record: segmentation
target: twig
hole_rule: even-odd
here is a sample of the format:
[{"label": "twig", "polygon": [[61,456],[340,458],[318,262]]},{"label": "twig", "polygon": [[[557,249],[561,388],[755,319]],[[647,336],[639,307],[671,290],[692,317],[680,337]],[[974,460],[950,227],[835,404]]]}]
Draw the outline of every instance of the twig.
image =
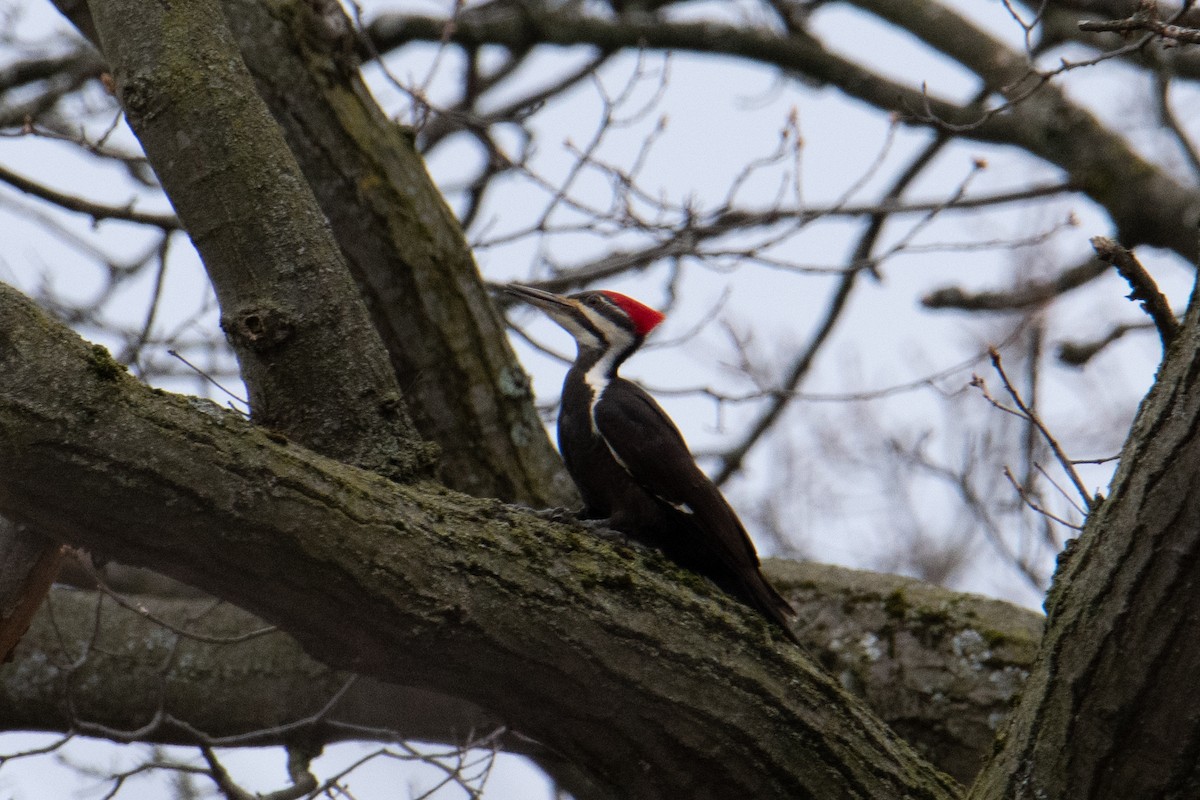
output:
[{"label": "twig", "polygon": [[1148,330],[1155,327],[1152,322],[1141,322],[1137,323],[1123,323],[1115,325],[1108,333],[1091,341],[1061,341],[1058,346],[1057,356],[1060,362],[1072,366],[1080,367],[1104,349],[1130,332]]},{"label": "twig", "polygon": [[[110,587],[96,569],[91,566],[89,558],[84,557],[79,559],[80,564],[96,584],[97,590],[121,607],[138,615],[184,638],[208,644],[227,645],[242,643],[277,631],[277,626],[264,626],[239,635],[227,636],[217,636],[188,630],[173,624],[149,611],[145,606],[127,598]],[[216,601],[210,610],[222,601]]]},{"label": "twig", "polygon": [[[1075,500],[1047,471],[1040,463],[1036,463],[1035,466],[1037,470],[1059,493],[1077,511],[1082,515],[1086,515],[1086,510],[1081,507]],[[1073,465],[1080,462],[1072,460]]]},{"label": "twig", "polygon": [[973,383],[982,389],[986,398],[996,407],[1027,420],[1036,427],[1052,450],[1056,458],[1074,485],[1083,500],[1085,508],[1091,511],[1095,499],[1087,491],[1072,462],[1066,455],[1057,441],[1035,412],[1026,405],[1004,370],[999,352],[992,348],[989,354],[992,363],[1003,383],[1006,390],[1017,407],[1017,411],[1009,409],[996,401],[988,395],[982,381],[977,378]]},{"label": "twig", "polygon": [[1185,27],[1165,22],[1158,18],[1156,3],[1143,0],[1133,14],[1126,18],[1117,20],[1086,20],[1079,23],[1079,30],[1089,32],[1108,32],[1126,34],[1142,31],[1151,33],[1165,39],[1170,39],[1181,44],[1200,44],[1200,29]]},{"label": "twig", "polygon": [[1115,267],[1118,272],[1129,284],[1132,290],[1128,298],[1139,301],[1143,308],[1153,321],[1158,330],[1165,351],[1177,334],[1180,326],[1166,299],[1161,293],[1153,279],[1132,253],[1113,240],[1106,237],[1097,236],[1090,240],[1099,258]]},{"label": "twig", "polygon": [[168,349],[167,353],[171,356],[177,359],[191,369],[198,375],[236,401],[244,405],[248,405],[248,401],[229,390],[201,369],[193,364],[174,349]]},{"label": "twig", "polygon": [[[812,365],[846,308],[860,272],[868,268],[870,255],[886,220],[886,215],[881,214],[873,216],[861,235],[848,262],[848,266],[827,306],[824,317],[805,349],[793,363],[781,388],[785,394],[777,395],[740,442],[723,453],[713,478],[714,484],[721,486],[740,470],[749,452],[771,428],[789,405],[792,394],[807,375]],[[951,139],[939,132],[916,156],[893,182],[885,195],[886,200],[897,200]]]},{"label": "twig", "polygon": [[1155,77],[1160,120],[1173,135],[1188,161],[1195,175],[1200,175],[1200,151],[1179,120],[1172,108],[1170,99],[1171,79],[1166,69],[1160,68]]},{"label": "twig", "polygon": [[1016,479],[1007,465],[1002,472],[1009,481],[1024,503],[1032,510],[1058,523],[1075,530],[1082,530],[1082,526],[1068,521],[1052,513],[1034,501]]},{"label": "twig", "polygon": [[1071,463],[1078,464],[1089,464],[1098,465],[1108,463],[1120,459],[1120,454],[1109,456],[1090,459],[1073,459]]}]

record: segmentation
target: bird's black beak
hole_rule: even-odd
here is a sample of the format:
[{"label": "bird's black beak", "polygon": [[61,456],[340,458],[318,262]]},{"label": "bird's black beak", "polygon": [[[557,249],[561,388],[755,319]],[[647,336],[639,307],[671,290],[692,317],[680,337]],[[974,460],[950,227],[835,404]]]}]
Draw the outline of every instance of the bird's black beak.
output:
[{"label": "bird's black beak", "polygon": [[510,283],[505,286],[504,290],[509,294],[533,305],[554,316],[573,309],[575,302],[566,297],[531,287]]}]

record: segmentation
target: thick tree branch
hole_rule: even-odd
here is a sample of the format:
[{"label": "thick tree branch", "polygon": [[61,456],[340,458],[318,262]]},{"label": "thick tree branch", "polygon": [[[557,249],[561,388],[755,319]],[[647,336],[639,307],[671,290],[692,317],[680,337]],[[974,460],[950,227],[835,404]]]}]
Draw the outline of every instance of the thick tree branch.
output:
[{"label": "thick tree branch", "polygon": [[473,494],[541,507],[575,505],[578,497],[535,409],[529,381],[511,349],[502,320],[494,308],[459,225],[428,174],[410,134],[382,113],[359,76],[352,27],[338,2],[225,0],[224,8],[251,74],[311,185],[364,296],[422,437],[439,444],[438,476],[447,486]]},{"label": "thick tree branch", "polygon": [[[428,174],[409,133],[396,125],[380,110],[358,74],[351,26],[337,2],[284,0],[269,3],[224,0],[224,11],[258,91],[271,111],[329,223],[389,355],[420,436],[439,445],[438,476],[450,488],[534,506],[574,505],[578,497],[537,415],[527,377],[515,357],[460,228]],[[95,41],[95,27],[83,0],[55,0],[57,5],[87,37]]]},{"label": "thick tree branch", "polygon": [[[83,590],[59,589],[35,622],[13,665],[0,670],[0,715],[4,730],[135,730],[160,714],[161,725],[138,736],[140,741],[195,744],[194,730],[202,731],[212,742],[226,736],[245,744],[284,744],[297,730],[288,724],[315,716],[341,691],[336,704],[304,733],[312,741],[393,737],[462,745],[469,735],[504,728],[501,720],[460,699],[362,678],[343,692],[347,676],[313,661],[283,632],[240,640],[265,624],[243,610],[206,599],[132,597],[137,606],[185,631],[238,641],[224,645],[172,635],[150,619]],[[798,634],[823,665],[940,768],[963,781],[971,781],[993,744],[995,722],[1019,687],[1037,649],[1042,624],[1039,615],[993,600],[952,592],[903,578],[821,565],[769,561],[765,564],[774,584],[786,593],[804,622]],[[498,742],[507,750],[533,756],[554,771],[550,752],[521,736],[502,736]],[[62,666],[88,658],[68,674]]]},{"label": "thick tree branch", "polygon": [[433,485],[403,486],[286,444],[215,405],[150,390],[126,375],[102,349],[88,346],[8,287],[0,290],[0,474],[0,511],[65,541],[163,572],[231,601],[290,632],[311,655],[332,666],[457,696],[490,710],[585,772],[595,783],[627,797],[953,797],[958,788],[785,641],[775,641],[762,619],[656,555],[626,552],[493,501],[474,500]]},{"label": "thick tree branch", "polygon": [[394,373],[312,193],[247,72],[216,0],[201,0],[168,6],[142,0],[94,0],[89,6],[127,118],[202,257],[221,305],[223,327],[237,355],[255,419],[325,454],[398,477],[412,477],[429,463],[405,410]]}]

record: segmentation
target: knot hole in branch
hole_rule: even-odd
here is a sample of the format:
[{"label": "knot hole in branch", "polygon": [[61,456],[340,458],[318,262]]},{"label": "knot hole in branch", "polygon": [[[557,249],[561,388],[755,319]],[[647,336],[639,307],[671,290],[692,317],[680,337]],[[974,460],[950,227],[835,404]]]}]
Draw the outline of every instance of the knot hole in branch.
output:
[{"label": "knot hole in branch", "polygon": [[294,327],[292,316],[277,307],[267,306],[260,306],[241,310],[237,313],[223,318],[221,324],[222,328],[235,346],[242,346],[260,353],[278,346],[291,337]]}]

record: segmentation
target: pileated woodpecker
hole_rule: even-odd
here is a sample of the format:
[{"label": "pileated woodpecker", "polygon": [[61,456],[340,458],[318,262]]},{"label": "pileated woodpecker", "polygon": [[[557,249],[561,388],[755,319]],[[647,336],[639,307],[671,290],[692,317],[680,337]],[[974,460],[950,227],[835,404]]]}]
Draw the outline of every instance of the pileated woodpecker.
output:
[{"label": "pileated woodpecker", "polygon": [[566,297],[510,283],[506,291],[540,309],[575,338],[578,348],[576,360],[565,378],[558,421],[559,446],[567,468],[584,499],[584,519],[601,520],[605,526],[658,549],[680,565],[706,577],[729,594],[760,611],[797,641],[788,624],[795,612],[762,575],[756,550],[738,517],[714,483],[698,467],[677,427],[645,390],[617,375],[618,368],[642,343],[646,335],[663,320],[664,314],[624,295],[610,291],[588,291]]}]

